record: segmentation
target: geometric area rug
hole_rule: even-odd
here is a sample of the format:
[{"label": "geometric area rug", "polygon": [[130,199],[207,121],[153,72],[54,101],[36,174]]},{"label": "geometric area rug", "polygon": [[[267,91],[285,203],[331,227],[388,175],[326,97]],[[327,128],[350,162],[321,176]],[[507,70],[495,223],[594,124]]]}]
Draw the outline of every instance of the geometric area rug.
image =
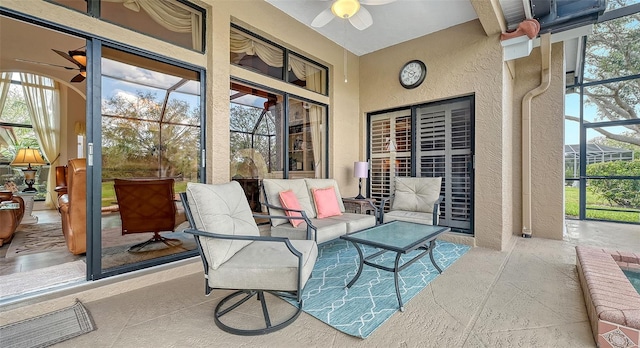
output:
[{"label": "geometric area rug", "polygon": [[[396,294],[393,273],[364,265],[361,276],[351,288],[347,289],[346,285],[353,279],[358,268],[359,258],[354,246],[349,241],[337,240],[319,247],[319,253],[312,274],[303,291],[303,311],[340,331],[353,336],[363,338],[367,337],[399,310]],[[434,279],[440,275],[426,255],[399,273],[399,284],[402,300],[405,305]],[[469,246],[437,240],[433,253],[435,261],[443,271],[469,250]],[[392,267],[395,260],[395,252],[387,252],[374,259],[376,263]],[[409,260],[422,250],[417,250],[402,256],[400,264]],[[361,245],[365,256],[375,253],[375,248]]]},{"label": "geometric area rug", "polygon": [[83,334],[93,331],[95,326],[87,309],[83,306],[81,302],[77,301],[74,305],[36,317],[5,325],[0,327],[0,347],[7,348],[47,347]]}]

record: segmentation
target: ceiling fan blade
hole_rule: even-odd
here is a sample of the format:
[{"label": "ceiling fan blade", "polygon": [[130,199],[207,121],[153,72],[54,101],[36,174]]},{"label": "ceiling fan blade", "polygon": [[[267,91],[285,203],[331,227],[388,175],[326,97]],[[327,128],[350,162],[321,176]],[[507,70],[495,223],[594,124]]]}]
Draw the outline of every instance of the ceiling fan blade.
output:
[{"label": "ceiling fan blade", "polygon": [[69,67],[55,64],[40,62],[28,60],[17,58],[14,59],[17,61],[24,62],[34,64],[36,64],[48,66],[63,68],[69,70],[78,70],[78,68],[73,67]]},{"label": "ceiling fan blade", "polygon": [[330,22],[335,17],[332,12],[331,9],[332,8],[328,8],[318,14],[314,19],[311,24],[312,27],[322,27]]},{"label": "ceiling fan blade", "polygon": [[391,3],[396,1],[398,0],[360,0],[360,3],[364,5],[383,5]]},{"label": "ceiling fan blade", "polygon": [[52,49],[52,51],[53,51],[61,56],[66,59],[78,66],[78,68],[84,68],[84,66],[71,57],[69,54],[58,50]]},{"label": "ceiling fan blade", "polygon": [[70,83],[71,82],[80,82],[84,81],[85,77],[81,74],[79,74],[75,76],[71,79]]},{"label": "ceiling fan blade", "polygon": [[367,28],[373,24],[373,19],[369,11],[365,7],[361,7],[359,11],[356,14],[349,18],[349,20],[353,26],[359,30],[363,30]]}]

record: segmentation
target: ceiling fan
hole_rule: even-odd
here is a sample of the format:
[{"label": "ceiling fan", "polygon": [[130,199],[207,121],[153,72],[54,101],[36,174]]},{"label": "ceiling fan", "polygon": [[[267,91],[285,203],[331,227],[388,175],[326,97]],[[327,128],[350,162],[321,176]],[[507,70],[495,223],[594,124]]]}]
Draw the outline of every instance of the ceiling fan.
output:
[{"label": "ceiling fan", "polygon": [[360,5],[382,5],[394,2],[395,0],[334,0],[331,6],[318,14],[311,23],[311,26],[316,27],[321,27],[329,23],[332,19],[336,17],[344,19],[348,19],[351,24],[356,28],[360,30],[364,30],[373,24],[373,19],[369,11]]},{"label": "ceiling fan", "polygon": [[80,72],[69,81],[72,82],[82,82],[86,77],[86,63],[87,65],[86,52],[84,51],[76,50],[68,51],[68,53],[63,52],[58,50],[53,49],[51,50],[76,65],[76,67],[71,67],[60,65],[48,63],[34,61],[16,58],[15,60],[30,63],[50,66],[62,68],[69,70],[77,70]]}]

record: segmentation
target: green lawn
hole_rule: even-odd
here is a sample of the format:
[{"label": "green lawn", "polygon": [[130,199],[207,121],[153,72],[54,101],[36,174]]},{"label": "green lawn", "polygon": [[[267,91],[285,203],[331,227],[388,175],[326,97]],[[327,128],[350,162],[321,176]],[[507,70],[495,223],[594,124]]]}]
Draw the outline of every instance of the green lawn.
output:
[{"label": "green lawn", "polygon": [[[633,212],[616,211],[594,210],[588,208],[602,208],[614,210],[630,210],[622,208],[610,206],[608,202],[599,195],[590,191],[587,188],[587,218],[603,220],[629,222],[640,222],[640,209]],[[578,217],[579,213],[579,189],[575,187],[565,187],[565,213],[567,216]]]},{"label": "green lawn", "polygon": [[[116,204],[116,199],[112,181],[108,182],[102,182],[102,193],[101,206],[104,207]],[[187,184],[187,181],[179,181],[174,183],[174,191],[177,193],[181,192],[185,192]]]}]

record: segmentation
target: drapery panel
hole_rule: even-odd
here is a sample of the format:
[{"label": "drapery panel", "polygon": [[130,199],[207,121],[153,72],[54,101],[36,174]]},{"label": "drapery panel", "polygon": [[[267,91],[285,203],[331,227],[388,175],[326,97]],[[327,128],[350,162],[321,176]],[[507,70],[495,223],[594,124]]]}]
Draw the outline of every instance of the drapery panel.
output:
[{"label": "drapery panel", "polygon": [[138,12],[142,9],[157,23],[171,31],[182,33],[191,33],[192,41],[192,49],[202,51],[202,23],[200,14],[186,6],[174,1],[162,0],[147,1],[143,0],[101,0],[107,2],[122,3],[124,7],[134,12]]},{"label": "drapery panel", "polygon": [[322,122],[324,114],[322,107],[315,105],[311,105],[309,109],[310,132],[311,134],[312,144],[314,163],[315,178],[322,178],[322,168],[323,162],[322,158],[323,150],[322,152],[323,134],[323,122]]},{"label": "drapery panel", "polygon": [[[24,93],[24,95],[34,131],[41,150],[44,156],[50,164],[50,168],[46,187],[51,188],[55,187],[55,170],[52,170],[57,164],[60,148],[60,127],[59,92],[56,83],[51,79],[41,76],[21,72],[20,77]],[[54,208],[54,190],[48,190],[45,201],[45,205],[50,208]]]},{"label": "drapery panel", "polygon": [[[2,72],[0,75],[0,112],[3,110],[11,83],[11,79],[12,73],[8,72]],[[15,140],[11,136],[7,128],[0,128],[0,144],[7,147],[13,145]]]}]

